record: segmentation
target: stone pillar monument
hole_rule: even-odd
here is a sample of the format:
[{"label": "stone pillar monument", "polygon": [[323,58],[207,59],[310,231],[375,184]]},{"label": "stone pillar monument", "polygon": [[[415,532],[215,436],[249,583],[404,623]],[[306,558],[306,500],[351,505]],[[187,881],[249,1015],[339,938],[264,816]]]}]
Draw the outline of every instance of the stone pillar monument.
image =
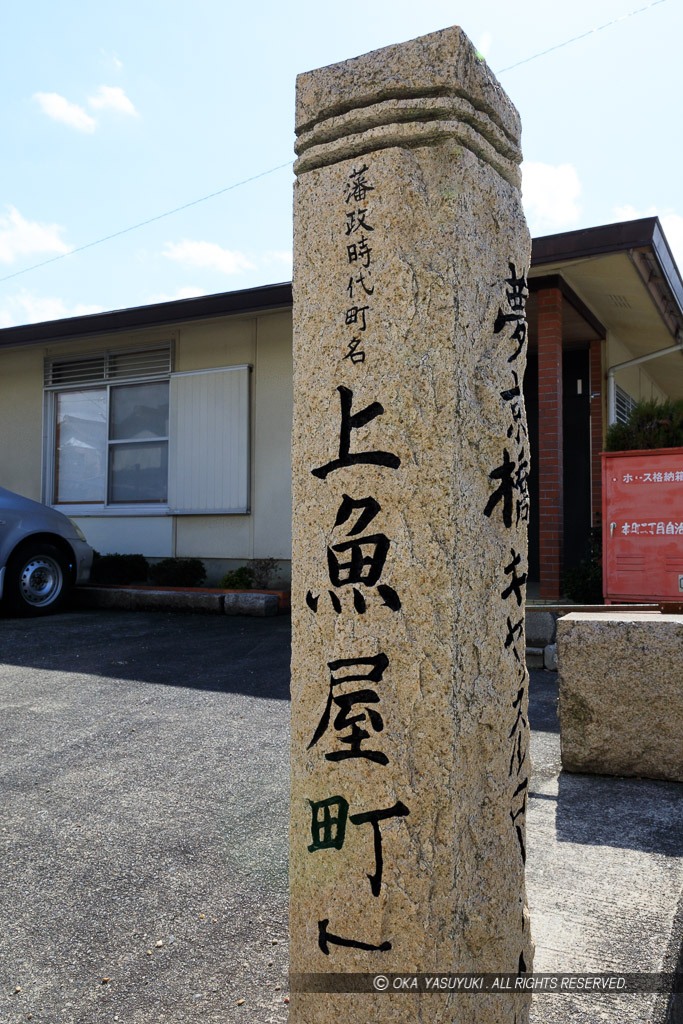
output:
[{"label": "stone pillar monument", "polygon": [[525,821],[530,771],[524,631],[529,448],[522,394],[526,335],[525,306],[530,243],[520,201],[520,119],[500,86],[460,29],[455,27],[300,76],[297,83],[294,281],[293,582],[291,865],[291,1018],[296,1024],[450,1022],[521,1024],[527,1020],[529,995],[398,991],[392,975],[531,971],[532,950],[524,888]]}]

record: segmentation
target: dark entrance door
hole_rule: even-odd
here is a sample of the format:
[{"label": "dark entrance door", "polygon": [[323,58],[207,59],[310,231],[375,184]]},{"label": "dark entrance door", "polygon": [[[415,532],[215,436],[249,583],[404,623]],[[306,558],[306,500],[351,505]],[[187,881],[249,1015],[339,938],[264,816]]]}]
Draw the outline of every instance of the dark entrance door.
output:
[{"label": "dark entrance door", "polygon": [[524,380],[524,393],[529,437],[530,459],[529,482],[530,511],[529,516],[529,581],[538,583],[540,576],[539,549],[539,529],[538,498],[539,494],[538,457],[538,360],[537,354],[528,352],[527,365]]},{"label": "dark entrance door", "polygon": [[579,349],[563,352],[563,458],[564,506],[564,551],[563,566],[565,570],[575,567],[589,552],[591,515],[590,410],[589,349]]},{"label": "dark entrance door", "polygon": [[[563,478],[564,504],[563,569],[572,568],[588,554],[590,535],[590,419],[589,352],[587,348],[563,352]],[[540,580],[538,503],[539,497],[538,453],[539,430],[543,429],[538,413],[538,358],[536,353],[529,353],[524,381],[524,392],[527,415],[531,461],[529,481],[530,502],[529,537],[529,580],[534,583]]]}]

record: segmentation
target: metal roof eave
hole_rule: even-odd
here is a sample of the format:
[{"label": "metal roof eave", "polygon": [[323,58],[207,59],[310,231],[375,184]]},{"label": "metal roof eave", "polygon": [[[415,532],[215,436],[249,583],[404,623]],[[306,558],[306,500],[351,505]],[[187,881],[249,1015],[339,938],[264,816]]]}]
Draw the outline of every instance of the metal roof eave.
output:
[{"label": "metal roof eave", "polygon": [[532,271],[547,264],[569,263],[618,252],[631,253],[635,250],[650,249],[658,269],[670,293],[679,323],[683,326],[683,280],[672,254],[658,217],[649,217],[534,238],[532,242],[532,252],[531,265]]},{"label": "metal roof eave", "polygon": [[176,300],[130,308],[0,329],[0,347],[4,347],[71,340],[77,337],[94,336],[226,315],[254,314],[292,307],[292,287],[290,281],[277,284]]},{"label": "metal roof eave", "polygon": [[[283,283],[190,298],[1,329],[0,334],[0,347],[59,342],[81,337],[94,336],[227,315],[245,315],[290,308],[292,304],[292,282]],[[649,250],[669,294],[676,318],[683,329],[683,282],[657,217],[650,217],[539,237],[532,240],[531,275],[542,270],[545,265],[554,264],[556,272],[561,271],[561,265],[618,252],[632,253],[638,250]]]}]

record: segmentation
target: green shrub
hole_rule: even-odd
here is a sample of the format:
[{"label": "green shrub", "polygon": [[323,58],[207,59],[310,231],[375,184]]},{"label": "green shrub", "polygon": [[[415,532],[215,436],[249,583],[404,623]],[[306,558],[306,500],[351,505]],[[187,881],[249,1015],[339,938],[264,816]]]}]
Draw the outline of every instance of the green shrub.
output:
[{"label": "green shrub", "polygon": [[220,581],[219,587],[226,589],[250,589],[252,585],[253,574],[251,569],[247,566],[242,566],[237,569],[226,572]]},{"label": "green shrub", "polygon": [[589,545],[589,551],[586,557],[573,568],[566,570],[563,576],[563,591],[567,598],[579,604],[603,604],[602,549],[601,530],[597,528],[592,530]]},{"label": "green shrub", "polygon": [[90,582],[115,585],[123,585],[135,583],[143,583],[147,581],[149,570],[149,564],[146,558],[140,554],[121,554],[117,553],[102,555],[95,551],[93,556],[93,560],[90,578]]},{"label": "green shrub", "polygon": [[641,401],[635,405],[626,424],[614,423],[608,429],[605,447],[606,451],[642,450],[662,448],[683,447],[683,399],[673,400],[668,399],[661,401]]},{"label": "green shrub", "polygon": [[150,566],[149,573],[152,582],[160,586],[189,587],[200,587],[206,578],[205,564],[198,558],[166,558]]}]

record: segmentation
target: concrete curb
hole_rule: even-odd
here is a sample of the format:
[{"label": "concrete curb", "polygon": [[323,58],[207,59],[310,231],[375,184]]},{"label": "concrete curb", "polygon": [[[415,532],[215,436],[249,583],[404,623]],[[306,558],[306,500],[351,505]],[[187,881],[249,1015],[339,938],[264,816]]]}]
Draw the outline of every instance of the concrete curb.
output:
[{"label": "concrete curb", "polygon": [[276,615],[280,611],[278,594],[245,591],[235,592],[219,592],[213,591],[124,587],[84,586],[74,590],[73,598],[78,607],[89,608],[157,611],[178,611],[211,614],[242,615],[263,617]]},{"label": "concrete curb", "polygon": [[244,592],[226,594],[223,599],[224,603],[223,608],[225,615],[235,615],[239,614],[265,617],[276,615],[278,610],[278,599],[276,595]]}]

